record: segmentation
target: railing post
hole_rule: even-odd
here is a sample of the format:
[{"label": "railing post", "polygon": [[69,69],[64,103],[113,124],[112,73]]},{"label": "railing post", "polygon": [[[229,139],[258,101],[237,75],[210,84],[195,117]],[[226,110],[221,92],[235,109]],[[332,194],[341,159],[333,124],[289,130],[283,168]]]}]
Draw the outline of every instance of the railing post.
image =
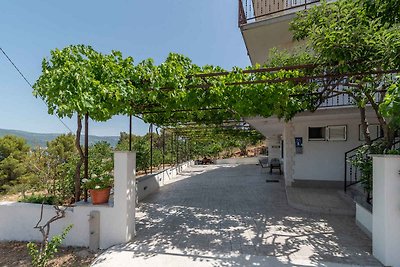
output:
[{"label": "railing post", "polygon": [[153,124],[150,124],[150,172],[152,175],[153,171]]},{"label": "railing post", "polygon": [[165,168],[165,129],[161,130],[163,131],[162,136],[163,141],[162,154],[162,161],[163,171]]},{"label": "railing post", "polygon": [[129,119],[129,151],[132,151],[132,114],[130,114]]},{"label": "railing post", "polygon": [[176,163],[178,167],[179,163],[179,143],[178,136],[177,134],[175,135],[176,141],[175,139],[176,143],[175,141],[176,145]]},{"label": "railing post", "polygon": [[344,164],[344,192],[348,191],[347,190],[347,153],[345,153]]}]

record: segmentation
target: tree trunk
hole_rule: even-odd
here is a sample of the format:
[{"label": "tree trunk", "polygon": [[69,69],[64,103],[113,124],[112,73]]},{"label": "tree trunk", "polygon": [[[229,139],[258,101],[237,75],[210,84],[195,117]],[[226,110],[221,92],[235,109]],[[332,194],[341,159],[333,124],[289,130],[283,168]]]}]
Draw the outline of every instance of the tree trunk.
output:
[{"label": "tree trunk", "polygon": [[[89,119],[89,115],[87,112],[85,115],[85,143],[84,162],[84,178],[87,179],[88,179],[88,161],[89,145],[88,141],[89,139],[88,135]],[[84,201],[87,202],[88,196],[88,192],[86,188],[84,191]]]},{"label": "tree trunk", "polygon": [[84,161],[84,155],[81,146],[80,142],[82,126],[81,115],[77,113],[77,129],[76,134],[75,145],[78,151],[80,157],[78,162],[77,163],[75,174],[75,202],[77,202],[80,200],[81,188],[81,167]]},{"label": "tree trunk", "polygon": [[365,94],[374,110],[380,125],[381,129],[382,129],[384,134],[385,148],[387,149],[391,149],[394,139],[394,132],[390,127],[386,121],[386,120],[382,115],[379,110],[379,106],[375,101],[373,97],[368,93],[365,93]]},{"label": "tree trunk", "polygon": [[361,107],[359,108],[361,117],[361,122],[364,138],[367,145],[371,145],[372,141],[371,140],[370,133],[368,128],[368,124],[366,116],[366,112],[365,107]]}]

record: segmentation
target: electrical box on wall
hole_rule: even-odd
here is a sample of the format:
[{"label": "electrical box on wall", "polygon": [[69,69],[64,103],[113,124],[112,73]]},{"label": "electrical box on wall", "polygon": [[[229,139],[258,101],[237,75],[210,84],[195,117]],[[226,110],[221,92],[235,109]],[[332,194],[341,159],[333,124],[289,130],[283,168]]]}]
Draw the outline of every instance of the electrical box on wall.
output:
[{"label": "electrical box on wall", "polygon": [[295,137],[295,144],[296,154],[302,154],[303,152],[303,138],[301,137]]}]

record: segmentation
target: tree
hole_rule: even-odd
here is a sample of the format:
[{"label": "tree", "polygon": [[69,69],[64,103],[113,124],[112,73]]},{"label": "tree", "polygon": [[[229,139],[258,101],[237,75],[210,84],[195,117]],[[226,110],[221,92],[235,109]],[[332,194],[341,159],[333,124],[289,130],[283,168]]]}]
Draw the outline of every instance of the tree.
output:
[{"label": "tree", "polygon": [[60,117],[71,117],[77,113],[77,127],[75,145],[80,156],[80,160],[77,163],[75,174],[75,201],[79,201],[81,189],[81,167],[88,155],[84,154],[80,142],[82,123],[82,118],[84,115],[86,124],[89,117],[96,121],[106,121],[119,112],[118,108],[127,85],[127,81],[132,71],[133,58],[123,58],[121,53],[117,51],[113,51],[108,55],[97,52],[91,46],[77,45],[71,45],[61,50],[57,49],[51,51],[51,59],[43,59],[42,66],[42,74],[34,85],[34,95],[43,99],[48,104],[48,112],[51,114],[56,114]]},{"label": "tree", "polygon": [[[393,143],[396,129],[386,115],[396,115],[391,111],[382,112],[380,106],[382,99],[386,98],[387,103],[391,102],[396,90],[388,90],[393,87],[394,81],[392,76],[384,73],[391,69],[398,69],[400,65],[398,54],[400,50],[400,36],[399,25],[394,23],[398,21],[398,14],[393,17],[388,15],[392,7],[399,8],[398,1],[385,0],[377,1],[383,5],[378,7],[374,1],[364,0],[340,0],[332,3],[322,2],[320,6],[315,6],[306,12],[302,12],[291,22],[291,29],[296,40],[308,39],[308,45],[313,52],[314,62],[324,67],[314,70],[326,73],[334,77],[324,81],[321,95],[328,97],[333,94],[348,94],[354,101],[360,111],[361,122],[366,142],[370,145],[372,141],[369,135],[366,108],[369,104],[374,111],[384,134],[385,148],[389,150]],[[364,73],[364,75],[348,75],[348,73]],[[344,90],[339,90],[338,86],[344,86]]]},{"label": "tree", "polygon": [[16,136],[11,135],[7,135],[0,138],[0,191],[5,190],[4,186],[10,185],[16,182],[18,178],[19,178],[26,174],[27,171],[24,162],[26,158],[29,151],[29,147],[24,139]]}]

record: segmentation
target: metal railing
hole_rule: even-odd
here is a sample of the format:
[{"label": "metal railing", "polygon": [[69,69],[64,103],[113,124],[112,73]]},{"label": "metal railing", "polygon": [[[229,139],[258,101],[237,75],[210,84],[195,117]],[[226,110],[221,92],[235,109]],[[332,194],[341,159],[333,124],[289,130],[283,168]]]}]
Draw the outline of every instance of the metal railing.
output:
[{"label": "metal railing", "polygon": [[[362,180],[361,178],[363,174],[359,167],[355,166],[352,162],[355,157],[357,156],[357,152],[361,147],[365,145],[366,144],[362,144],[362,145],[356,147],[346,152],[344,160],[345,160],[344,164],[345,168],[344,175],[344,190],[345,192],[351,187],[355,185],[360,183]],[[400,137],[399,139],[398,136],[393,144],[391,149],[398,150],[400,150]],[[367,204],[368,203],[372,205],[372,196],[370,192],[367,192],[365,197],[366,197]],[[378,137],[378,138],[372,140],[372,142],[374,142],[382,139],[382,137]],[[365,157],[365,159],[371,156],[367,154],[363,156]],[[371,178],[373,177],[368,177]]]},{"label": "metal railing", "polygon": [[309,7],[321,0],[239,0],[239,9],[238,23],[239,27],[243,25],[267,19],[269,17],[275,15],[280,15],[280,13],[291,13],[296,12],[300,10],[309,8]]}]

